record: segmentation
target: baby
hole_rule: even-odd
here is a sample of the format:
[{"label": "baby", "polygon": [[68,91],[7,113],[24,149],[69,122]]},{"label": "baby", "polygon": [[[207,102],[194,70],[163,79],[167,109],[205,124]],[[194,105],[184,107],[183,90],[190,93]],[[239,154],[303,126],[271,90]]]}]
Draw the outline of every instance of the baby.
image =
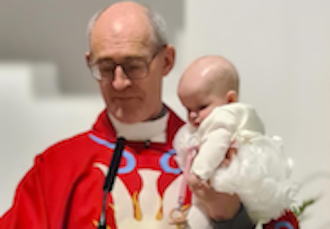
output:
[{"label": "baby", "polygon": [[[196,60],[187,69],[180,80],[178,88],[178,94],[181,101],[188,111],[188,123],[179,129],[174,141],[174,146],[177,152],[177,161],[181,169],[185,168],[187,155],[194,149],[199,149],[192,162],[190,170],[189,182],[194,189],[203,186],[207,181],[217,192],[235,193],[239,196],[251,219],[256,223],[264,223],[277,218],[292,204],[291,189],[288,179],[291,167],[291,160],[283,153],[280,138],[271,138],[265,135],[263,123],[252,106],[238,102],[239,80],[238,74],[234,66],[227,60],[218,56],[207,56]],[[204,210],[196,199],[188,214],[190,228],[209,228],[209,224]],[[226,159],[227,151],[232,147],[237,147],[237,154],[226,169],[218,166]],[[205,220],[200,220],[201,216],[196,218],[196,214],[203,215]],[[198,219],[194,223],[193,219]]]}]

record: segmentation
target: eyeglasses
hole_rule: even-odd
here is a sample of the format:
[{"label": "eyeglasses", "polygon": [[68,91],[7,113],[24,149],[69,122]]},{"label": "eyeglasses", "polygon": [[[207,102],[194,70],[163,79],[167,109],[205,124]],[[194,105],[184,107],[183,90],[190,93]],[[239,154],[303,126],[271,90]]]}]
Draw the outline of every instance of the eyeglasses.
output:
[{"label": "eyeglasses", "polygon": [[132,80],[145,78],[148,74],[149,72],[149,68],[151,63],[154,59],[160,52],[164,46],[162,48],[158,48],[149,61],[144,60],[146,59],[140,58],[129,58],[122,63],[115,63],[114,61],[105,59],[95,63],[90,66],[92,74],[96,79],[101,81],[104,80],[113,80],[115,75],[115,71],[118,66],[120,66],[123,71],[128,79]]}]

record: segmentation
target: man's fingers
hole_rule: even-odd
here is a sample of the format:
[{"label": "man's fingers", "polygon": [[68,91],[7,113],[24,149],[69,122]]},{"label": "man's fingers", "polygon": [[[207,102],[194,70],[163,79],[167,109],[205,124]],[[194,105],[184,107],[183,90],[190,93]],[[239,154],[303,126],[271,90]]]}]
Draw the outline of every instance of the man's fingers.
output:
[{"label": "man's fingers", "polygon": [[232,160],[235,155],[237,155],[237,148],[229,148],[228,153],[227,151],[226,157],[230,160]]},{"label": "man's fingers", "polygon": [[226,155],[225,159],[221,162],[220,167],[223,168],[227,168],[230,164],[235,155],[237,155],[237,149],[235,148],[229,148],[226,154]]},{"label": "man's fingers", "polygon": [[226,158],[221,162],[220,167],[222,168],[226,168],[230,165],[231,161],[230,159]]}]

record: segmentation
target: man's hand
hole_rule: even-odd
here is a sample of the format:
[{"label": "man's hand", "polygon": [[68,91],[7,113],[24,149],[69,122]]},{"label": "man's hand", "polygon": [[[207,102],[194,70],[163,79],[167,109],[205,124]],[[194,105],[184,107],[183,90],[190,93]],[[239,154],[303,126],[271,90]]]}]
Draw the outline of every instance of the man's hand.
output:
[{"label": "man's hand", "polygon": [[[233,218],[239,210],[241,205],[240,201],[237,195],[232,195],[225,193],[219,193],[214,190],[207,182],[202,180],[197,176],[193,174],[189,174],[188,177],[187,182],[191,190],[204,204],[207,210],[207,212],[210,218],[217,221],[220,220],[227,220]],[[237,153],[237,149],[232,148],[228,150],[225,160],[221,163],[220,167],[228,167],[233,157]]]},{"label": "man's hand", "polygon": [[230,164],[234,156],[237,155],[237,148],[229,148],[229,149],[226,154],[225,159],[221,162],[220,167],[223,168],[227,168]]}]

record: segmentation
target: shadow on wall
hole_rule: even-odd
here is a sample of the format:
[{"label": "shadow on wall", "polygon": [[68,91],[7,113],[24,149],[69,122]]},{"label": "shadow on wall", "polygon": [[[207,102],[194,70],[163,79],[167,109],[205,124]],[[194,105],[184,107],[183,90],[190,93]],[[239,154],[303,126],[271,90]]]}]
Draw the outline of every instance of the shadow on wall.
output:
[{"label": "shadow on wall", "polygon": [[[48,1],[40,0],[31,0],[27,1],[15,0],[2,0],[0,11],[0,32],[1,36],[0,41],[0,59],[5,60],[41,61],[54,62],[58,65],[59,79],[58,83],[62,93],[68,94],[75,93],[73,94],[95,93],[97,90],[97,85],[92,78],[85,64],[84,54],[87,49],[86,32],[87,23],[93,14],[100,9],[117,1],[106,0],[90,1],[72,0],[68,1],[60,0],[52,0]],[[184,0],[170,0],[166,1],[160,0],[136,0],[139,2],[147,5],[154,9],[163,15],[168,25],[168,35],[171,43],[175,43],[176,33],[183,27],[184,13]]]}]

